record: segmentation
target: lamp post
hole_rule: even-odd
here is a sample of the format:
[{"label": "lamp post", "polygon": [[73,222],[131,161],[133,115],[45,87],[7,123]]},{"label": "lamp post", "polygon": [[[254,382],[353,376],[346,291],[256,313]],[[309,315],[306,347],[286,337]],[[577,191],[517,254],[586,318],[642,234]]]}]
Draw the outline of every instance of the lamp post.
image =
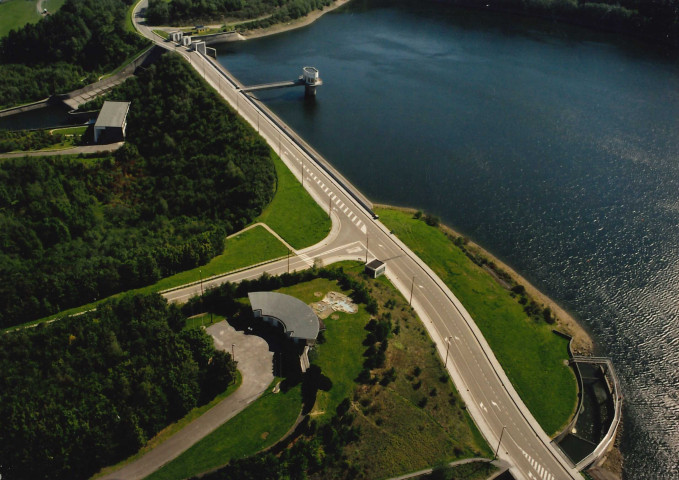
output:
[{"label": "lamp post", "polygon": [[235,352],[234,350],[235,344],[232,344],[232,360],[235,361]]},{"label": "lamp post", "polygon": [[447,336],[449,337],[446,337],[447,346],[446,355],[444,366],[444,368],[447,368],[447,363],[450,345],[451,341],[453,337],[451,336]]},{"label": "lamp post", "polygon": [[203,270],[199,269],[200,281],[201,292],[201,296],[202,296],[204,292],[203,291],[203,284],[202,275],[202,271]]},{"label": "lamp post", "polygon": [[412,303],[413,294],[414,288],[414,286],[415,274],[412,279],[411,289],[410,296],[409,305],[413,304]]},{"label": "lamp post", "polygon": [[365,262],[367,265],[368,261],[368,257],[369,243],[369,236],[370,235],[366,234],[366,251]]},{"label": "lamp post", "polygon": [[289,275],[290,271],[290,249],[288,249],[287,258],[287,272]]},{"label": "lamp post", "polygon": [[507,427],[503,425],[503,426],[499,440],[498,445],[496,449],[494,459],[497,459],[497,455],[498,455],[503,435],[506,428]]}]

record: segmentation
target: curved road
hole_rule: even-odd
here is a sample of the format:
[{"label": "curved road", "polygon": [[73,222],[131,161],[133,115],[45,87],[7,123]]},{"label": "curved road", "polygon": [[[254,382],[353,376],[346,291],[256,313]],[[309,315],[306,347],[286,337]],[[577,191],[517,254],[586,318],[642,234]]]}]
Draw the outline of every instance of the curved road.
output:
[{"label": "curved road", "polygon": [[[300,139],[262,105],[239,91],[237,80],[199,54],[161,41],[145,25],[138,23],[148,0],[142,0],[135,9],[135,23],[140,32],[161,46],[181,54],[266,140],[301,181],[318,204],[332,210],[333,230],[331,235],[319,244],[300,251],[290,262],[290,270],[310,267],[317,258],[325,264],[344,259],[363,260],[377,258],[387,263],[387,276],[407,299],[413,286],[413,306],[427,328],[443,359],[449,344],[448,370],[463,398],[471,415],[489,444],[498,450],[498,457],[511,465],[510,471],[518,479],[535,480],[576,479],[582,478],[576,469],[558,452],[520,399],[473,320],[446,285],[412,252],[383,225],[362,208],[355,198],[300,148]],[[228,276],[202,282],[204,288],[228,281],[234,282],[259,276],[264,272],[274,275],[285,272],[289,266],[284,259]],[[182,301],[200,292],[200,284],[165,293],[169,301]]]},{"label": "curved road", "polygon": [[120,469],[101,478],[100,480],[136,480],[143,479],[176,457],[241,411],[260,396],[273,381],[273,354],[269,349],[268,344],[260,337],[237,331],[223,320],[211,326],[206,331],[213,337],[216,348],[230,352],[232,343],[237,346],[236,358],[238,362],[238,368],[242,375],[242,383],[237,390],[168,439],[138,459]]}]

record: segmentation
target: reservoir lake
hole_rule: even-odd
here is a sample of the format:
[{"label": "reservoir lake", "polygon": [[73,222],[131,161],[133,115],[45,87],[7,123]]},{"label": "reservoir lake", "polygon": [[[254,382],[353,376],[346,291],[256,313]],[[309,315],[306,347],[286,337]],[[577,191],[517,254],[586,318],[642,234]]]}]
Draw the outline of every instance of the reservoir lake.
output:
[{"label": "reservoir lake", "polygon": [[679,191],[679,64],[675,54],[634,40],[533,19],[446,7],[438,4],[384,6],[376,2],[358,1],[302,29],[260,39],[219,45],[218,60],[246,85],[298,78],[304,65],[317,66],[324,82],[315,101],[305,101],[301,87],[258,93],[258,97],[302,136],[373,201],[418,208],[430,212],[495,254],[574,315],[593,336],[598,354],[613,358],[625,399],[621,448],[625,457],[624,478],[679,478]]}]

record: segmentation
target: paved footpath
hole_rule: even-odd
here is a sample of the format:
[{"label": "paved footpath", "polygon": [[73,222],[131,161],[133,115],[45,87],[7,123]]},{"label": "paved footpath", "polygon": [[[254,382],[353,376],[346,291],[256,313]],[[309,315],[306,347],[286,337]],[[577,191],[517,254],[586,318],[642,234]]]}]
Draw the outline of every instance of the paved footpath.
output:
[{"label": "paved footpath", "polygon": [[216,348],[230,352],[234,349],[239,371],[242,375],[242,384],[235,392],[168,439],[140,458],[117,471],[101,478],[108,480],[132,480],[143,479],[179,455],[241,411],[260,396],[273,381],[273,353],[269,351],[268,344],[260,337],[237,331],[226,322],[222,321],[211,326],[207,330],[214,340]]},{"label": "paved footpath", "polygon": [[31,156],[54,156],[65,155],[88,154],[102,152],[112,152],[117,150],[125,143],[123,142],[114,143],[105,145],[90,145],[73,147],[56,150],[50,150],[30,151],[6,153],[0,154],[0,158],[13,158]]}]

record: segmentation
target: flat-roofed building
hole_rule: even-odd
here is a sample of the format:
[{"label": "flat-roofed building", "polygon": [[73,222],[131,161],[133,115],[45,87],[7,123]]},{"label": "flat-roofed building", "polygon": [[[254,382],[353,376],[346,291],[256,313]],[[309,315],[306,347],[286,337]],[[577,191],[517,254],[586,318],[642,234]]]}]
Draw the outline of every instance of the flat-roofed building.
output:
[{"label": "flat-roofed building", "polygon": [[377,259],[374,259],[365,266],[365,272],[375,278],[379,276],[384,274],[386,270],[386,266],[385,263]]},{"label": "flat-roofed building", "polygon": [[297,344],[303,346],[300,356],[300,365],[303,373],[309,366],[308,352],[310,347],[315,344],[320,331],[325,329],[323,324],[310,306],[295,297],[274,292],[250,292],[248,295],[255,318],[262,318],[265,322],[282,327],[284,332]]},{"label": "flat-roofed building", "polygon": [[94,125],[94,143],[112,143],[124,140],[126,131],[127,120],[126,120],[130,105],[130,102],[123,102],[105,101]]}]

